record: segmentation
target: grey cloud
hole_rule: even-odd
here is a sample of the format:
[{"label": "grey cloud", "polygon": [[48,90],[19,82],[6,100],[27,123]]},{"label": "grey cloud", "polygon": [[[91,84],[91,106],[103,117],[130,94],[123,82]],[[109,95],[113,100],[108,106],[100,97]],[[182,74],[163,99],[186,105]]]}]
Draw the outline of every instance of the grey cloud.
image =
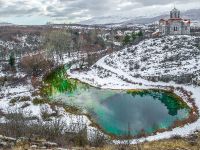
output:
[{"label": "grey cloud", "polygon": [[57,18],[57,20],[61,20],[63,18],[67,18],[73,20],[73,18],[95,17],[104,16],[119,15],[123,13],[129,15],[134,11],[138,9],[144,9],[144,11],[148,11],[144,8],[153,5],[158,5],[163,6],[169,4],[173,5],[172,4],[174,3],[178,5],[181,4],[188,4],[197,2],[197,0],[50,0],[14,0],[0,0],[0,16],[12,16],[10,17],[19,16],[23,16],[40,15],[50,17]]},{"label": "grey cloud", "polygon": [[35,12],[39,12],[40,10],[37,8],[25,9],[21,9],[17,8],[13,9],[12,7],[6,7],[5,10],[1,9],[0,12],[0,16],[7,17],[12,16],[16,16],[17,17],[22,15],[26,16],[30,16],[34,14]]},{"label": "grey cloud", "polygon": [[170,4],[171,2],[171,4],[186,3],[195,2],[198,0],[127,0],[131,2],[136,2],[140,3],[144,6],[157,5],[161,5]]}]

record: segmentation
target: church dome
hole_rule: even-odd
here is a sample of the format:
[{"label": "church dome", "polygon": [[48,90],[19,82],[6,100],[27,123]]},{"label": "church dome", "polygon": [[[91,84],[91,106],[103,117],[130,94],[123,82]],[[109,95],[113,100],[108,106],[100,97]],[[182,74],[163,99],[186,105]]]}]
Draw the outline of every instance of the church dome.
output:
[{"label": "church dome", "polygon": [[180,18],[180,11],[176,8],[174,8],[174,9],[170,11],[170,17],[171,19],[175,19]]}]

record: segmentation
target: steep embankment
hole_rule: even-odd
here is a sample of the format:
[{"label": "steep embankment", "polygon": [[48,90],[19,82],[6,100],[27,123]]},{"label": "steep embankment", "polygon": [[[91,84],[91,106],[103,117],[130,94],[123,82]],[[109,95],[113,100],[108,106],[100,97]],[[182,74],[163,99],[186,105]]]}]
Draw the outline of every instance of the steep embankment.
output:
[{"label": "steep embankment", "polygon": [[174,81],[179,84],[196,83],[199,78],[200,72],[200,37],[184,36],[169,36],[165,37],[145,40],[135,46],[130,47],[114,53],[105,57],[100,60],[92,67],[90,71],[79,74],[79,79],[82,77],[89,80],[93,80],[100,78],[110,78],[116,76],[124,80],[128,79],[129,77],[136,78],[141,78],[152,81],[163,81],[165,82]]}]

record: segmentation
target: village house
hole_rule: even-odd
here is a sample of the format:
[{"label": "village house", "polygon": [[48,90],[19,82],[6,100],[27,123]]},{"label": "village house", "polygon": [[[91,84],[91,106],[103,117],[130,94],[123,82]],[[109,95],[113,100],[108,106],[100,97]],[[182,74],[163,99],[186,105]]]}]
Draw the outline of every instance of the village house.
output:
[{"label": "village house", "polygon": [[178,9],[174,8],[171,12],[170,10],[170,19],[164,20],[166,19],[161,19],[159,22],[159,30],[161,35],[190,35],[190,25],[191,23],[189,19],[182,19],[180,16],[180,11]]}]

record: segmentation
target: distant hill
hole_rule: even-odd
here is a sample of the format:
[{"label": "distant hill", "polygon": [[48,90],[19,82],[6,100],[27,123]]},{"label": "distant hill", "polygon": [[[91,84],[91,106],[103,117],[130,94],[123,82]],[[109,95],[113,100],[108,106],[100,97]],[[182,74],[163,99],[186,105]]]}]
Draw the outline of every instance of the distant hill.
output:
[{"label": "distant hill", "polygon": [[14,25],[14,24],[6,22],[0,22],[0,26],[10,26]]},{"label": "distant hill", "polygon": [[[153,17],[136,17],[138,18],[131,17],[115,16],[97,17],[84,21],[78,23],[83,24],[91,25],[98,24],[119,24],[117,23],[124,24],[150,24],[155,22],[162,18],[168,18],[169,16],[169,14],[163,14],[165,15],[161,15]],[[200,15],[200,9],[191,9],[193,10],[189,10],[181,13],[183,18],[188,18],[194,21],[199,21],[200,23],[200,18],[199,13]]]}]

